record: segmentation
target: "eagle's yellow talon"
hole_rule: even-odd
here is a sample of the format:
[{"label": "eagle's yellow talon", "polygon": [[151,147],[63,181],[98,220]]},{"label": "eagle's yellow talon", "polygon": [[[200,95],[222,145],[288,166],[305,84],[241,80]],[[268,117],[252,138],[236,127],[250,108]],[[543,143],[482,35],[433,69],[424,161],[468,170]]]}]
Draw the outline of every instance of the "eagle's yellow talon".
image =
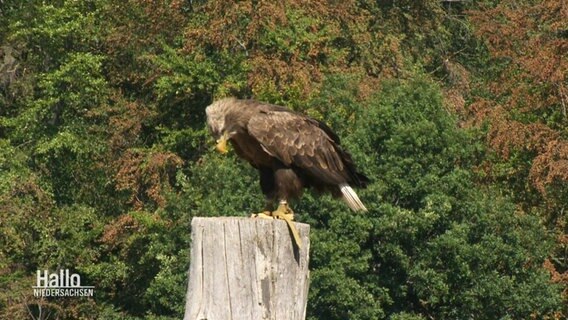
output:
[{"label": "eagle's yellow talon", "polygon": [[289,228],[292,233],[294,240],[298,248],[301,249],[302,245],[301,239],[297,230],[293,222],[294,218],[294,214],[293,212],[286,203],[281,203],[276,210],[271,212],[269,211],[264,211],[260,213],[252,214],[251,218],[277,219],[284,220],[287,224]]},{"label": "eagle's yellow talon", "polygon": [[256,213],[251,214],[251,218],[259,218],[270,219],[274,219],[271,212],[269,211],[262,211],[264,212]]},{"label": "eagle's yellow talon", "polygon": [[293,222],[294,217],[294,213],[289,207],[286,202],[281,202],[276,210],[271,213],[272,217],[279,219],[285,220],[289,228],[292,233],[293,237],[298,248],[301,249],[302,245],[302,242],[298,232]]}]

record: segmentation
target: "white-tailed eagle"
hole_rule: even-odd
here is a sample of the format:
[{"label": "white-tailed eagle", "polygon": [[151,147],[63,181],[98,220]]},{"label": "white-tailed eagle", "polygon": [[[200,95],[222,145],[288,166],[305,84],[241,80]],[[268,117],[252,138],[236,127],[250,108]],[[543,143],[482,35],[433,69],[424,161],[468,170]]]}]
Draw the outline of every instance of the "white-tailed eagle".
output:
[{"label": "white-tailed eagle", "polygon": [[[217,150],[223,153],[227,153],[227,141],[230,141],[237,155],[246,160],[259,171],[261,188],[268,201],[263,215],[289,220],[293,218],[293,213],[288,204],[288,200],[300,198],[304,188],[312,188],[319,192],[329,192],[335,197],[341,197],[353,211],[368,211],[351,186],[358,187],[365,187],[369,180],[366,176],[356,170],[352,157],[340,145],[340,139],[326,124],[283,107],[251,100],[241,100],[233,98],[226,98],[215,102],[206,108],[207,124],[217,141]],[[275,202],[279,204],[277,209],[272,212]]]}]

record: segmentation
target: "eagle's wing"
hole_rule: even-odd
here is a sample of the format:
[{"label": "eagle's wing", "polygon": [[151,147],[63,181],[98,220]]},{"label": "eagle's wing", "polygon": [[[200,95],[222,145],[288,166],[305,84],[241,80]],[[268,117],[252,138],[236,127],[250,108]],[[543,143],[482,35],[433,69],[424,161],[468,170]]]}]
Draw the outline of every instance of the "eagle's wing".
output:
[{"label": "eagle's wing", "polygon": [[312,175],[330,184],[339,184],[350,180],[349,168],[347,168],[342,158],[342,152],[337,145],[337,136],[328,134],[329,128],[322,129],[317,121],[289,111],[271,110],[263,110],[250,118],[247,127],[249,134],[258,141],[266,152],[275,157],[288,166],[293,165],[303,169]]}]

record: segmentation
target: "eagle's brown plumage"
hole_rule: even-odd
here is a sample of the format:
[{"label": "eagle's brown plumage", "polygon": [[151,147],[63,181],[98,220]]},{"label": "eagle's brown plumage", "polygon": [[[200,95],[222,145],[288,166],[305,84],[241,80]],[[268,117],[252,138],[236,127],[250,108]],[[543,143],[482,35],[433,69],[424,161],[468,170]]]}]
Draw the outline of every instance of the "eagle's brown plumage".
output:
[{"label": "eagle's brown plumage", "polygon": [[350,186],[365,187],[369,179],[356,170],[351,156],[341,148],[339,138],[328,126],[323,123],[280,106],[262,103],[252,100],[242,100],[227,98],[215,102],[206,109],[208,125],[214,135],[218,138],[223,136],[231,141],[237,154],[259,170],[262,191],[270,202],[286,200],[300,197],[304,188],[313,188],[321,192],[328,192],[337,197],[341,196],[353,210],[367,210]]}]

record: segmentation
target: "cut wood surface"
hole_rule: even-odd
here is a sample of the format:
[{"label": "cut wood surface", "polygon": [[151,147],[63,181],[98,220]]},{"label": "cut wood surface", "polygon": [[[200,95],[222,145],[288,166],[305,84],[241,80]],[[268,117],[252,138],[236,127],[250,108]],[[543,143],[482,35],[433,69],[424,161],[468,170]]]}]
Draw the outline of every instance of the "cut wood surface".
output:
[{"label": "cut wood surface", "polygon": [[193,218],[192,223],[192,245],[188,288],[186,299],[185,320],[265,319],[305,319],[309,279],[308,263],[309,259],[309,224],[295,223],[303,244],[301,249],[297,248],[285,221],[279,220],[226,217],[214,218]]}]

